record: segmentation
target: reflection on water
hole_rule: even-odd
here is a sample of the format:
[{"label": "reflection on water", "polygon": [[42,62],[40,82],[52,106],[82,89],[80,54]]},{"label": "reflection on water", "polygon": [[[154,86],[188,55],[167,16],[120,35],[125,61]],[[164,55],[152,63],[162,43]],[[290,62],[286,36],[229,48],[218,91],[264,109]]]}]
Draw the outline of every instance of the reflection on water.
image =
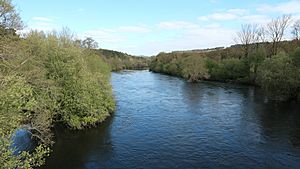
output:
[{"label": "reflection on water", "polygon": [[132,72],[113,73],[112,83],[117,104],[117,109],[114,115],[98,127],[78,132],[72,132],[57,128],[56,133],[57,137],[53,152],[47,160],[45,168],[79,169],[84,168],[88,169],[109,168],[126,168],[130,169],[139,168],[250,168],[300,168],[300,106],[296,103],[277,103],[267,102],[261,90],[253,87],[243,86],[210,82],[196,83],[189,83],[177,78],[153,73],[146,71],[130,71]]}]

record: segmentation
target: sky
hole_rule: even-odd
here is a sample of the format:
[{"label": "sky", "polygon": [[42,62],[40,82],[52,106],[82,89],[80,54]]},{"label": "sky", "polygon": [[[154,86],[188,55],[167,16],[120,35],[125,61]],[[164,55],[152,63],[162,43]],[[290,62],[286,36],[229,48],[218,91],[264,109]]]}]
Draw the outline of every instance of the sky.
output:
[{"label": "sky", "polygon": [[79,39],[83,39],[87,37],[91,37],[99,43],[99,47],[124,52],[129,54],[149,56],[158,54],[160,52],[168,52],[180,50],[202,49],[205,48],[227,46],[234,44],[233,40],[242,24],[253,23],[264,25],[269,22],[272,18],[280,16],[284,14],[291,14],[295,20],[300,18],[300,0],[208,0],[204,1],[200,0],[84,0],[13,0],[26,26],[24,32],[33,29],[45,31],[59,30],[66,27],[73,31]]}]

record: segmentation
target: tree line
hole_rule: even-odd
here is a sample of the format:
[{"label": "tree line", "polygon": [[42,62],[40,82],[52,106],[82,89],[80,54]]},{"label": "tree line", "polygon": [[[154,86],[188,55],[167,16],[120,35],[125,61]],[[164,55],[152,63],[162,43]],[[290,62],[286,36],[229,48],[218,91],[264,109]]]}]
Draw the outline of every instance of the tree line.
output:
[{"label": "tree line", "polygon": [[[241,26],[241,30],[237,32],[235,39],[236,45],[226,48],[220,48],[208,50],[208,52],[182,52],[160,53],[153,59],[150,65],[150,71],[157,72],[182,77],[192,82],[197,82],[203,80],[209,80],[240,83],[255,85],[262,87],[271,98],[277,100],[285,100],[296,99],[300,97],[300,63],[300,43],[299,39],[300,23],[300,19],[292,23],[291,15],[283,15],[283,16],[275,18],[265,25],[249,24],[245,24]],[[283,40],[289,27],[292,29],[293,40]]]},{"label": "tree line", "polygon": [[149,69],[150,61],[151,63],[151,59],[150,57],[138,56],[134,56],[124,53],[116,51],[104,49],[94,49],[95,53],[102,57],[104,61],[105,62],[109,65],[111,70],[113,71],[130,70],[140,70]]},{"label": "tree line", "polygon": [[133,70],[141,70],[148,69],[150,64],[151,59],[150,57],[138,56],[129,55],[129,54],[112,50],[104,49],[99,48],[99,44],[91,37],[88,37],[83,40],[77,39],[75,41],[76,44],[83,48],[89,49],[93,51],[103,59],[103,61],[107,63],[112,71]]}]

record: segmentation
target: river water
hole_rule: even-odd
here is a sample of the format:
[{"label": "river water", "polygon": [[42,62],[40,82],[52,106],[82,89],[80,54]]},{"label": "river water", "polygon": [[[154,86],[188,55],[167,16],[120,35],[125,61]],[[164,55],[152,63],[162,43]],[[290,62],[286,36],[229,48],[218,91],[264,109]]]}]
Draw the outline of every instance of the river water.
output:
[{"label": "river water", "polygon": [[300,168],[300,105],[296,103],[275,103],[267,100],[261,90],[253,87],[211,82],[195,83],[189,83],[179,78],[143,71],[129,71],[112,74],[112,84],[117,105],[116,111],[111,117],[98,127],[81,131],[71,131],[60,129],[56,130],[56,141],[51,156],[47,159],[46,164],[43,168],[56,169],[99,169],[103,168],[122,169],[169,169],[228,168]]}]

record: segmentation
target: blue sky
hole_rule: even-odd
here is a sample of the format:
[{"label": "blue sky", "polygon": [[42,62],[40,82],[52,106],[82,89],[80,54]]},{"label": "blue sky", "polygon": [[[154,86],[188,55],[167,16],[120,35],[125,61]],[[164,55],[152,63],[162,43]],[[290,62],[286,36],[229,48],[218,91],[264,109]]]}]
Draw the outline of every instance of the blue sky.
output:
[{"label": "blue sky", "polygon": [[271,18],[279,16],[283,14],[292,14],[294,19],[300,18],[300,0],[253,0],[249,1],[233,0],[207,0],[207,1],[195,0],[90,0],[84,1],[80,0],[13,0],[19,10],[22,18],[26,25],[25,32],[31,29],[50,31],[54,29],[58,30],[64,27],[70,28],[79,38],[92,37],[99,42],[99,47],[116,50],[136,55],[154,55],[162,51],[167,52],[178,50],[183,50],[204,48],[222,46],[228,46],[234,43],[233,39],[241,24],[249,23],[266,24]]}]

